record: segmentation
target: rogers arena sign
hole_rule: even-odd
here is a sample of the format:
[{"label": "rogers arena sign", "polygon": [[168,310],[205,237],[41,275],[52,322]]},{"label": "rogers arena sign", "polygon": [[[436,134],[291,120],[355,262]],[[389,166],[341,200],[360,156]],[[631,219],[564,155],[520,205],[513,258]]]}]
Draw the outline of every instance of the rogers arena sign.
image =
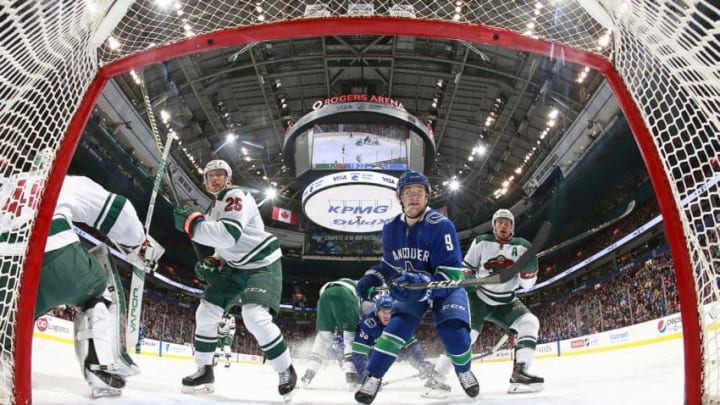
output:
[{"label": "rogers arena sign", "polygon": [[401,212],[400,204],[396,196],[397,178],[392,176],[370,171],[352,171],[332,174],[320,178],[312,182],[304,191],[302,197],[302,205],[305,216],[320,226],[330,229],[343,232],[362,233],[377,232],[381,230],[384,224],[389,222]]}]

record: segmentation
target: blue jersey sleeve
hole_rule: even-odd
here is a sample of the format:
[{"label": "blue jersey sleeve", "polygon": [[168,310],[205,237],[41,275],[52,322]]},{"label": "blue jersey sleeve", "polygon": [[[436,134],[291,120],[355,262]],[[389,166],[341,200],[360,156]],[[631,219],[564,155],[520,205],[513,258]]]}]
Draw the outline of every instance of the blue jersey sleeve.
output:
[{"label": "blue jersey sleeve", "polygon": [[439,213],[432,213],[427,220],[428,224],[431,225],[431,231],[425,234],[431,253],[431,263],[435,280],[460,280],[463,278],[462,267],[462,254],[456,230],[453,223]]}]

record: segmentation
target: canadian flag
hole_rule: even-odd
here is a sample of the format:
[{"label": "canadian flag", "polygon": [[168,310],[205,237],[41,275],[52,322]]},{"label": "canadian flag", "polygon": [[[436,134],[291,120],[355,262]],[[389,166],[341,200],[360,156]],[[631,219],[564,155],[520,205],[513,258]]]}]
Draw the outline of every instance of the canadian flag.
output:
[{"label": "canadian flag", "polygon": [[297,222],[297,214],[290,210],[275,206],[273,206],[272,219],[275,220],[295,225]]}]

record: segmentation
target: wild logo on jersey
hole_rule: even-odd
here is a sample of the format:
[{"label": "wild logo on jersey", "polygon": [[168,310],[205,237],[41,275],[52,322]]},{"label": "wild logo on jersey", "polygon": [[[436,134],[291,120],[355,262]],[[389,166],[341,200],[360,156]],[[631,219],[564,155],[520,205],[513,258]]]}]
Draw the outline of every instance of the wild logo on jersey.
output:
[{"label": "wild logo on jersey", "polygon": [[516,259],[519,255],[517,246],[512,246],[510,253],[508,256],[502,254],[498,254],[495,258],[492,258],[485,262],[483,266],[489,273],[491,273],[510,267],[515,263]]},{"label": "wild logo on jersey", "polygon": [[484,268],[490,273],[492,273],[509,267],[513,265],[515,261],[503,255],[498,255],[498,256],[489,260],[484,264]]}]

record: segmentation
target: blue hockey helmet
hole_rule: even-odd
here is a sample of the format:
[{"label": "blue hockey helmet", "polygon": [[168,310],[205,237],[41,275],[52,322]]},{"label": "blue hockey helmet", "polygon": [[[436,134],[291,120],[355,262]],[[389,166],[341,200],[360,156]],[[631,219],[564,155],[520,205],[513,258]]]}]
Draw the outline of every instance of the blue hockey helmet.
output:
[{"label": "blue hockey helmet", "polygon": [[400,199],[403,188],[409,185],[414,184],[420,184],[424,186],[428,195],[430,194],[430,185],[429,181],[426,176],[419,172],[410,170],[403,173],[399,179],[397,189],[397,195]]},{"label": "blue hockey helmet", "polygon": [[375,304],[376,310],[388,309],[392,309],[393,305],[393,298],[388,295],[379,295]]}]

